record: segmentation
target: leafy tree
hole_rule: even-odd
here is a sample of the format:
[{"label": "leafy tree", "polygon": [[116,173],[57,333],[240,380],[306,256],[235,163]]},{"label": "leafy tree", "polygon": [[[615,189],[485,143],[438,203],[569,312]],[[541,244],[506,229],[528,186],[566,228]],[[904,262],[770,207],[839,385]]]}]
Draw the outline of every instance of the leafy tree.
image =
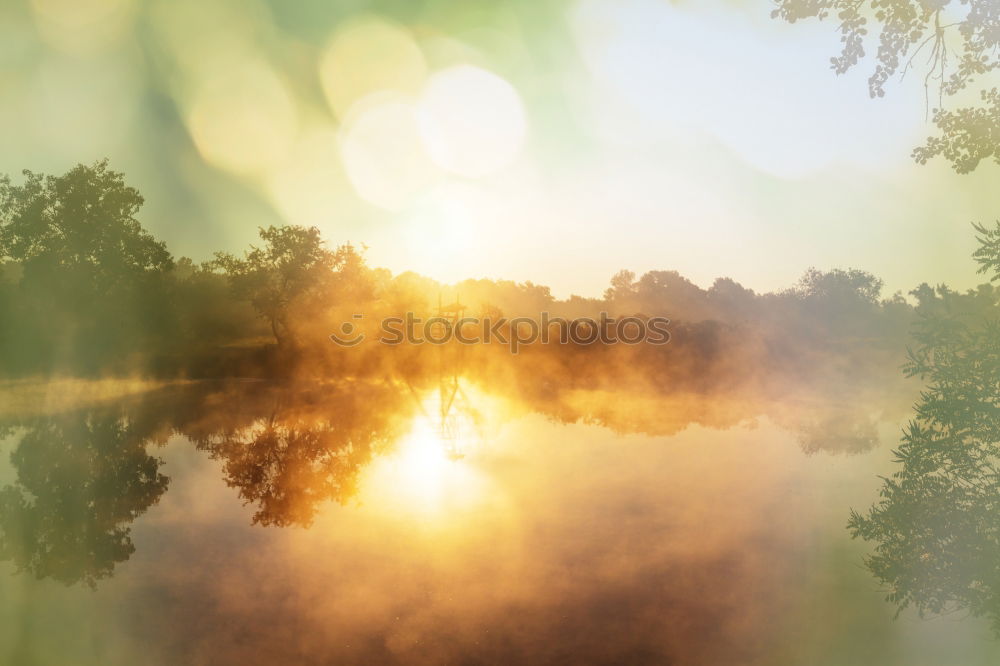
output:
[{"label": "leafy tree", "polygon": [[905,76],[917,57],[927,58],[930,64],[923,78],[929,94],[932,82],[937,82],[938,102],[933,118],[942,135],[930,138],[925,145],[914,150],[913,156],[921,163],[942,154],[960,174],[975,170],[981,160],[991,157],[1000,162],[1000,92],[995,88],[982,89],[983,106],[949,111],[944,109],[944,97],[959,93],[1000,67],[1000,7],[995,0],[799,0],[778,0],[772,15],[793,23],[802,19],[836,17],[843,47],[841,53],[831,59],[832,70],[841,75],[857,64],[866,56],[865,39],[873,28],[878,31],[878,45],[875,57],[876,64],[868,82],[870,96],[884,97],[886,85],[893,76]]},{"label": "leafy tree", "polygon": [[858,301],[872,305],[877,304],[884,282],[868,272],[855,269],[844,270],[836,269],[825,272],[810,267],[799,281],[798,290],[804,297],[818,299],[826,301]]},{"label": "leafy tree", "polygon": [[6,257],[21,263],[26,275],[41,274],[54,276],[57,270],[66,281],[84,278],[104,293],[111,291],[124,280],[152,271],[159,271],[172,268],[172,259],[164,244],[145,231],[135,217],[144,200],[137,190],[125,184],[123,174],[109,169],[105,159],[90,166],[80,164],[62,176],[45,176],[24,170],[25,182],[21,185],[13,185],[8,176],[0,177],[0,252]]},{"label": "leafy tree", "polygon": [[[882,484],[881,499],[866,514],[852,512],[848,525],[854,536],[874,542],[876,552],[867,558],[867,566],[888,588],[888,598],[902,610],[913,605],[921,615],[961,610],[990,618],[1000,635],[1000,391],[1000,306],[994,289],[982,288],[965,296],[923,285],[913,292],[922,318],[914,330],[915,347],[910,353],[906,373],[928,381],[896,456],[901,467]],[[868,81],[871,97],[882,97],[890,77],[905,75],[918,55],[925,51],[931,64],[923,82],[929,89],[932,80],[938,83],[938,106],[932,118],[941,132],[912,153],[921,164],[940,154],[960,173],[972,172],[985,158],[1000,161],[1000,92],[995,88],[980,91],[984,106],[945,111],[943,97],[960,92],[1000,66],[1000,4],[992,0],[779,0],[773,15],[792,22],[809,17],[837,16],[843,49],[832,61],[832,68],[841,75],[865,57],[865,38],[872,22],[880,28],[875,69]],[[977,224],[980,246],[974,257],[993,280],[1000,278],[1000,223],[995,230]],[[960,41],[958,65],[949,70],[950,38],[953,32]],[[949,23],[944,14],[957,15],[965,15]]]},{"label": "leafy tree", "polygon": [[611,277],[611,286],[605,290],[604,297],[606,301],[624,300],[635,296],[636,290],[635,280],[636,276],[634,272],[627,270],[621,270]]},{"label": "leafy tree", "polygon": [[982,160],[992,158],[1000,164],[1000,91],[995,88],[981,92],[985,105],[981,107],[968,107],[951,111],[940,109],[935,112],[934,121],[942,131],[942,136],[929,138],[925,146],[916,148],[913,155],[921,163],[926,163],[929,159],[940,155],[951,161],[958,173],[968,173],[974,170]]},{"label": "leafy tree", "polygon": [[988,274],[991,281],[1000,281],[1000,222],[997,222],[996,226],[992,229],[980,224],[973,225],[979,235],[977,239],[980,245],[972,257],[980,264],[977,272],[981,274]]},{"label": "leafy tree", "polygon": [[[880,501],[864,514],[853,511],[848,525],[853,535],[875,543],[875,553],[866,559],[868,568],[888,587],[888,598],[902,610],[913,605],[921,615],[961,610],[991,619],[1000,635],[1000,386],[1000,302],[994,289],[982,289],[961,298],[945,289],[939,289],[940,300],[930,288],[920,288],[918,295],[924,315],[913,334],[917,345],[910,352],[906,372],[928,382],[895,457],[901,466],[882,486]],[[994,271],[1000,256],[994,243],[1000,232],[1000,224],[993,230],[978,229],[985,235],[975,256],[983,271]]]},{"label": "leafy tree", "polygon": [[126,185],[122,174],[109,169],[106,160],[89,166],[79,165],[62,176],[45,176],[26,171],[23,184],[15,184],[7,177],[0,178],[0,256],[17,266],[15,287],[8,292],[12,317],[18,324],[4,336],[11,348],[4,351],[9,360],[43,363],[65,363],[70,369],[97,370],[114,363],[123,364],[130,355],[160,346],[169,339],[171,319],[165,277],[174,264],[164,245],[145,231],[135,217],[144,200],[137,190]]},{"label": "leafy tree", "polygon": [[294,312],[312,308],[326,309],[338,288],[346,285],[337,277],[348,276],[356,277],[364,268],[363,259],[351,245],[343,245],[332,251],[327,249],[318,229],[291,225],[260,229],[259,234],[264,243],[261,247],[253,246],[240,258],[224,253],[216,253],[216,264],[229,275],[235,296],[250,301],[259,316],[267,321],[279,345],[296,346]]}]

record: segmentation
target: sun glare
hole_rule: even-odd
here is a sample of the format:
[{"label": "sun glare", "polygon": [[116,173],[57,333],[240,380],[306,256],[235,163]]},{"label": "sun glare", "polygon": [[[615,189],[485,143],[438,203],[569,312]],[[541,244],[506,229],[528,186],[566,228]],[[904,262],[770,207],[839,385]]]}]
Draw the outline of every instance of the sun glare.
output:
[{"label": "sun glare", "polygon": [[379,460],[370,467],[362,486],[363,503],[395,515],[427,518],[470,507],[482,494],[483,482],[479,475],[467,461],[455,453],[460,443],[445,440],[426,419],[421,418],[415,422],[413,430],[400,443],[394,453]]},{"label": "sun glare", "polygon": [[446,443],[425,423],[421,423],[403,443],[399,452],[398,461],[406,475],[411,478],[410,486],[427,486],[427,490],[437,487],[441,478],[446,472],[451,462],[446,454]]}]

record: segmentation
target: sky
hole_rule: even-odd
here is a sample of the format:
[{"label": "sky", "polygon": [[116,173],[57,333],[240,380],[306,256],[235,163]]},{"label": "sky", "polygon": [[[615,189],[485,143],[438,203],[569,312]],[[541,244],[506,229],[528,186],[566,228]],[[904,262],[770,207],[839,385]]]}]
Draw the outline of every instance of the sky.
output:
[{"label": "sky", "polygon": [[256,0],[17,0],[0,4],[0,172],[16,176],[23,169],[55,174],[106,157],[147,199],[140,220],[176,254],[206,261],[217,250],[237,252],[254,242],[258,227],[274,224],[316,225],[330,242],[366,245],[369,262],[399,272],[411,269],[443,281],[485,276],[550,285],[555,295],[599,296],[616,270],[677,270],[705,288],[724,275],[760,292],[790,287],[807,268],[862,268],[884,278],[888,294],[926,282],[966,289],[981,281],[969,256],[975,246],[970,222],[996,220],[1000,205],[994,164],[960,177],[944,161],[918,166],[909,155],[931,132],[921,75],[895,82],[882,100],[868,99],[866,64],[839,78],[828,67],[840,44],[833,23],[785,24],[770,18],[771,2],[757,1],[578,0],[281,2]]}]

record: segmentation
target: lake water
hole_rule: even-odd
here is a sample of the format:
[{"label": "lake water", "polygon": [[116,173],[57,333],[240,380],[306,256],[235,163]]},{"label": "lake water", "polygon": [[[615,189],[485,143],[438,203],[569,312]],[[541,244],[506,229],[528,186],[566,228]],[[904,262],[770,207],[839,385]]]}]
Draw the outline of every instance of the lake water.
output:
[{"label": "lake water", "polygon": [[983,665],[1000,663],[1000,648],[985,622],[956,615],[924,620],[907,611],[898,617],[862,561],[870,545],[852,540],[845,527],[850,508],[864,509],[876,499],[912,395],[841,403],[815,396],[764,401],[726,396],[639,396],[577,392],[551,400],[497,394],[487,384],[455,378],[432,385],[391,380],[274,386],[258,382],[158,385],[97,382],[7,386],[0,457],[0,554],[0,664],[636,664]]}]

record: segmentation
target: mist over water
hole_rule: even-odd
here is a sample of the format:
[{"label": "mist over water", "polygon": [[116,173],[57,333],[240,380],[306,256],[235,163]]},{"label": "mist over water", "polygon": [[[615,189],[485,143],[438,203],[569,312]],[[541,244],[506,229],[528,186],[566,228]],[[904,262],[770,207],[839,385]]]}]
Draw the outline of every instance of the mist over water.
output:
[{"label": "mist over water", "polygon": [[987,666],[1000,662],[1000,225],[1000,187],[1000,7],[995,0],[774,0],[767,2],[628,0],[296,0],[3,0],[0,16],[0,666],[621,664],[691,666]]},{"label": "mist over water", "polygon": [[[844,529],[849,508],[871,504],[884,473],[914,392],[894,390],[850,403],[819,399],[771,401],[750,395],[664,394],[654,403],[627,395],[575,395],[563,405],[537,403],[482,377],[428,377],[409,381],[388,377],[321,383],[211,382],[140,386],[94,382],[84,395],[65,382],[35,387],[49,402],[5,411],[0,516],[3,551],[1,657],[8,663],[420,663],[817,663],[989,664],[999,655],[985,623],[948,618],[927,623],[906,612],[898,620],[860,560],[865,548]],[[729,419],[712,417],[721,404]]]}]

